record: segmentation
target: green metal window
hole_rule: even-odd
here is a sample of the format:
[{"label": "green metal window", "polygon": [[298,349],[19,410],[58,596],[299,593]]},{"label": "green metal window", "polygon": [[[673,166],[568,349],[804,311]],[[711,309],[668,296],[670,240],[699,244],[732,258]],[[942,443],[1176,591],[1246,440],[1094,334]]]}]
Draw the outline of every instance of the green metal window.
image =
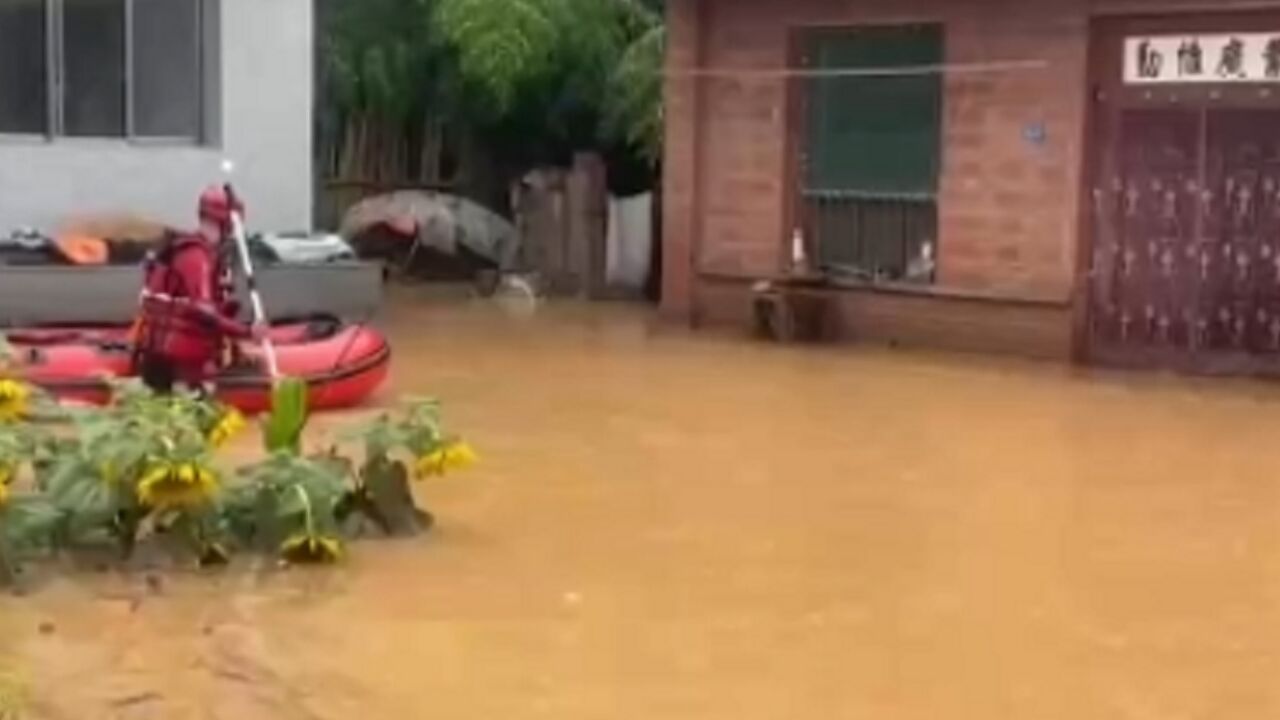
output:
[{"label": "green metal window", "polygon": [[936,235],[936,196],[940,166],[942,84],[943,32],[937,24],[815,31],[805,45],[806,89],[806,138],[801,177],[805,225],[819,261],[826,269],[872,280],[931,281]]}]

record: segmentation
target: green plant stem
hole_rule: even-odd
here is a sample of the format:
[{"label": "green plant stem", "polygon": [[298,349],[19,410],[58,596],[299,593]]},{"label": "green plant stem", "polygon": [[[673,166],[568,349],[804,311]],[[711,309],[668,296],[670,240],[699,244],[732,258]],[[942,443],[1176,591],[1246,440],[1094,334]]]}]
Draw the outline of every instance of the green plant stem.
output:
[{"label": "green plant stem", "polygon": [[294,484],[293,489],[298,492],[302,500],[304,508],[305,528],[308,537],[315,536],[312,505],[309,493],[299,484]]}]

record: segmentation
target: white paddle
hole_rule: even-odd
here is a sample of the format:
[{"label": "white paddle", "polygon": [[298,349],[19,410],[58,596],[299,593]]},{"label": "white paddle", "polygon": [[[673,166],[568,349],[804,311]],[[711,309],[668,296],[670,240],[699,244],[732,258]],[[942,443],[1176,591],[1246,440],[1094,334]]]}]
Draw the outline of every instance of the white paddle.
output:
[{"label": "white paddle", "polygon": [[[235,209],[237,204],[237,198],[229,180],[223,184],[231,209],[232,234],[235,241],[251,303],[255,324],[264,329],[269,328],[269,323],[257,284],[243,221],[239,211]],[[280,377],[278,362],[274,346],[268,335],[264,334],[261,340],[261,344],[268,371],[273,381],[278,381]],[[224,174],[230,176],[234,170],[234,164],[229,160],[224,160],[222,167]]]}]

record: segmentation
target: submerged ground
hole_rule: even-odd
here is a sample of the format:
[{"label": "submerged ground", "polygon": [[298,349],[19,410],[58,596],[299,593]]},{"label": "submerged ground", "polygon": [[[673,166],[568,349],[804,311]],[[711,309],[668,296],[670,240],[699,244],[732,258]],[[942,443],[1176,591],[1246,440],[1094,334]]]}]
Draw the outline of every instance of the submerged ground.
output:
[{"label": "submerged ground", "polygon": [[27,718],[281,719],[326,718],[776,720],[780,718],[1255,719],[1280,717],[1280,389],[1265,385],[1082,373],[1054,366],[865,349],[790,349],[661,328],[642,309],[561,305],[518,318],[486,305],[407,298],[400,292],[382,318],[397,348],[394,390],[441,396],[451,420],[486,456],[479,469],[423,489],[441,527],[426,540],[358,545],[347,567],[329,572],[258,572],[243,567],[219,575],[170,577],[154,588],[139,577],[86,575],[50,581],[29,597],[0,599],[0,675],[21,673],[32,693]]}]

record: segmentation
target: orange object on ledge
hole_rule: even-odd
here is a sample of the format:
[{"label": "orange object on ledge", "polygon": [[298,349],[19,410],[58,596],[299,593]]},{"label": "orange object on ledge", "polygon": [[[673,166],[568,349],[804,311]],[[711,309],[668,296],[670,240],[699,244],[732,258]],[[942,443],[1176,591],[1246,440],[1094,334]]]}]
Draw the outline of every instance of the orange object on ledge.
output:
[{"label": "orange object on ledge", "polygon": [[107,242],[101,238],[77,233],[68,233],[59,236],[54,240],[54,244],[62,255],[75,265],[106,265],[109,258],[109,250]]}]

